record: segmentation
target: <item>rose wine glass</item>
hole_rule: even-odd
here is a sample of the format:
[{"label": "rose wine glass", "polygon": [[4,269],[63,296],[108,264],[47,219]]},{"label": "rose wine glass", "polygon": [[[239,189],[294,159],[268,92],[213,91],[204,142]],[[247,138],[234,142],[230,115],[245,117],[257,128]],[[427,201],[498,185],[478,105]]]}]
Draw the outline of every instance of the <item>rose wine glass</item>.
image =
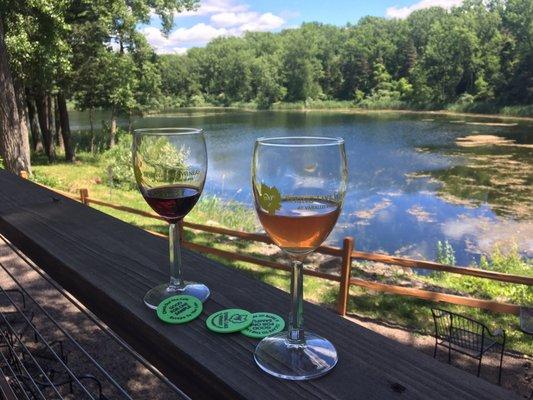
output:
[{"label": "rose wine glass", "polygon": [[272,138],[261,138],[256,141],[252,162],[252,184],[256,210],[260,221],[269,236],[292,260],[291,290],[291,303],[288,330],[265,338],[257,345],[254,356],[256,362],[261,369],[276,377],[292,380],[305,380],[322,376],[337,364],[337,353],[334,345],[325,338],[303,329],[303,262],[306,256],[320,246],[334,227],[340,213],[347,185],[347,166],[343,139],[319,137],[276,137]]},{"label": "rose wine glass", "polygon": [[170,281],[157,286],[149,290],[144,297],[145,304],[152,309],[156,309],[160,302],[169,297],[180,294],[191,295],[204,302],[209,296],[211,291],[204,284],[184,281],[182,275],[182,268],[180,242],[180,225],[183,219],[195,205],[199,198],[204,186],[207,170],[207,154],[205,140],[202,130],[189,128],[162,128],[160,129],[141,129],[134,131],[133,142],[133,164],[135,178],[139,189],[145,200],[155,212],[165,219],[169,224],[169,239]]}]

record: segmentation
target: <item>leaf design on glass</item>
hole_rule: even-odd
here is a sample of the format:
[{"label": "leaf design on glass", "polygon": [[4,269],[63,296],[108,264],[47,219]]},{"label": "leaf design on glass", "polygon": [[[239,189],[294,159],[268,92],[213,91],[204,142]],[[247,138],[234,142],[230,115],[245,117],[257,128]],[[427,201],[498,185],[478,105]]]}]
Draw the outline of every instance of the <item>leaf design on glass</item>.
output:
[{"label": "leaf design on glass", "polygon": [[278,190],[275,186],[270,187],[262,183],[260,189],[259,202],[260,206],[270,214],[275,214],[275,212],[281,208],[281,196]]},{"label": "leaf design on glass", "polygon": [[134,176],[138,185],[144,186],[144,180],[142,172],[142,167],[143,161],[142,163],[142,158],[139,154],[135,159],[134,170]]}]

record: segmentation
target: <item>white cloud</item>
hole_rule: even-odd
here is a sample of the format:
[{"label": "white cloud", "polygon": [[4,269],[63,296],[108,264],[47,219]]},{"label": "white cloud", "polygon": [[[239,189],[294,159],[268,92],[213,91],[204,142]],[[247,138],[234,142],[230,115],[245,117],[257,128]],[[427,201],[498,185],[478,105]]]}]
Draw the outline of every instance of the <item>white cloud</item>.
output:
[{"label": "white cloud", "polygon": [[146,37],[149,42],[158,54],[183,53],[190,47],[204,45],[214,38],[222,36],[239,36],[248,31],[272,31],[285,25],[285,19],[270,12],[261,13],[250,10],[250,6],[235,0],[206,0],[201,2],[201,7],[195,11],[177,14],[176,17],[200,17],[201,22],[187,28],[178,28],[172,31],[166,38],[157,27],[157,18],[153,18],[151,26],[146,26],[139,29]]},{"label": "white cloud", "polygon": [[181,18],[179,17],[198,16],[204,16],[213,14],[217,13],[234,12],[246,12],[250,7],[246,4],[239,3],[234,0],[202,0],[200,5],[197,10],[193,11],[187,11],[180,13],[176,13],[174,17]]},{"label": "white cloud", "polygon": [[202,44],[207,42],[219,36],[227,34],[229,32],[223,28],[216,28],[210,25],[208,25],[202,22],[195,25],[189,28],[179,28],[175,30],[169,35],[168,40],[174,43]]},{"label": "white cloud", "polygon": [[203,23],[199,23],[189,28],[179,28],[170,33],[169,37],[165,37],[159,29],[154,27],[145,27],[140,29],[140,32],[146,36],[148,42],[153,46],[157,54],[167,54],[176,53],[181,54],[186,52],[187,48],[196,45],[202,45],[219,36],[227,35],[229,32],[224,28],[216,28],[210,25]]},{"label": "white cloud", "polygon": [[428,8],[436,6],[448,9],[461,4],[464,0],[422,0],[412,5],[399,8],[395,6],[387,8],[386,12],[386,16],[390,18],[398,18],[402,19],[407,17],[413,12],[420,9]]},{"label": "white cloud", "polygon": [[265,31],[278,28],[285,23],[284,19],[269,12],[268,13],[260,14],[256,12],[244,12],[240,13],[230,12],[221,13],[215,14],[210,17],[210,21],[216,26],[221,27],[233,27],[237,26],[240,32],[249,31]]},{"label": "white cloud", "polygon": [[257,16],[257,18],[251,20],[239,27],[240,32],[253,31],[268,31],[276,29],[280,27],[285,23],[284,19],[269,12]]},{"label": "white cloud", "polygon": [[258,17],[256,12],[244,12],[240,13],[230,12],[224,12],[215,14],[210,17],[210,21],[216,26],[223,26],[225,27],[237,25],[241,25],[248,22]]}]

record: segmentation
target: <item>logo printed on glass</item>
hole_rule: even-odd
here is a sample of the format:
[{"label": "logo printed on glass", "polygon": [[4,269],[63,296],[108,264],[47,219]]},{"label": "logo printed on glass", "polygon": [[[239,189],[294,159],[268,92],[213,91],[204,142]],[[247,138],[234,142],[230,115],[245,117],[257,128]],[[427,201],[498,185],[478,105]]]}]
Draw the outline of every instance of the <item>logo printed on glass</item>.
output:
[{"label": "logo printed on glass", "polygon": [[281,196],[277,188],[274,186],[271,187],[262,183],[261,184],[259,196],[259,202],[260,206],[270,214],[275,214],[275,212],[281,208]]}]

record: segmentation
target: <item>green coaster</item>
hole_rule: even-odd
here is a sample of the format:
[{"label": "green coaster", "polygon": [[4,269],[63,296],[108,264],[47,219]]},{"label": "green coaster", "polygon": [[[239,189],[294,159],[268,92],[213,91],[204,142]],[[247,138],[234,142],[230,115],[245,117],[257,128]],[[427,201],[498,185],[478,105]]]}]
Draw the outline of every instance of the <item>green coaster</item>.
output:
[{"label": "green coaster", "polygon": [[164,300],[157,306],[157,316],[163,321],[172,324],[182,324],[191,321],[199,316],[203,310],[202,302],[195,297],[187,295],[175,295]]},{"label": "green coaster", "polygon": [[275,314],[264,312],[261,312],[252,314],[252,322],[250,326],[249,326],[240,332],[248,337],[255,338],[263,338],[272,334],[280,332],[284,329],[285,325],[285,321],[279,316]]},{"label": "green coaster", "polygon": [[211,314],[206,321],[207,328],[218,333],[231,333],[240,331],[249,326],[252,322],[252,314],[246,310],[238,309],[225,309]]}]

